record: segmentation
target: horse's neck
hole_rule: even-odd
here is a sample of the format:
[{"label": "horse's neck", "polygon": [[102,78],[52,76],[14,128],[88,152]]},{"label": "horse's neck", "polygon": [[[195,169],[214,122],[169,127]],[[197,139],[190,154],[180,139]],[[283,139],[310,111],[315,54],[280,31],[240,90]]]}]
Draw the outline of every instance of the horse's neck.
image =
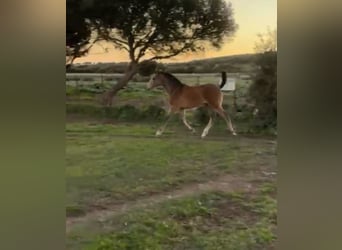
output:
[{"label": "horse's neck", "polygon": [[166,81],[163,85],[163,86],[166,91],[170,96],[174,94],[178,88],[182,86],[180,85],[179,85],[172,83],[168,81]]}]

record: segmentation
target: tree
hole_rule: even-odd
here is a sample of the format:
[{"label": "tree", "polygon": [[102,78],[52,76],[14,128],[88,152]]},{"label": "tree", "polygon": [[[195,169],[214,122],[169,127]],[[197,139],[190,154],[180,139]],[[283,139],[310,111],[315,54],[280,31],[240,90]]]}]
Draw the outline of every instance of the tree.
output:
[{"label": "tree", "polygon": [[97,35],[98,35],[95,31],[93,24],[94,18],[98,16],[98,14],[94,5],[94,0],[66,0],[66,62],[67,66],[70,66],[76,58],[86,55],[95,43],[101,40]]},{"label": "tree", "polygon": [[99,38],[112,43],[117,49],[124,50],[128,53],[130,61],[123,76],[113,88],[106,93],[104,97],[104,104],[111,105],[113,96],[121,89],[126,86],[130,79],[138,72],[141,65],[156,60],[170,58],[183,53],[200,51],[210,47],[220,48],[224,38],[233,36],[237,28],[233,16],[232,6],[223,0],[108,0],[94,0],[94,6],[96,6],[95,16],[92,24],[97,31]]},{"label": "tree", "polygon": [[278,51],[277,50],[277,29],[272,29],[268,27],[266,32],[264,33],[260,33],[256,36],[258,36],[258,41],[256,41],[255,46],[255,48],[254,48],[257,53],[272,52]]},{"label": "tree", "polygon": [[258,111],[257,117],[259,122],[262,127],[276,126],[277,122],[277,51],[276,30],[272,31],[269,28],[266,34],[257,36],[259,39],[256,43],[255,50],[260,53],[257,58],[256,63],[258,66],[258,72],[256,77],[249,90],[250,96],[254,102],[255,107]]},{"label": "tree", "polygon": [[86,45],[88,45],[91,37],[91,30],[90,26],[86,21],[84,14],[83,0],[67,0],[66,3],[66,64],[71,64],[75,58],[79,57],[85,54],[87,50]]}]

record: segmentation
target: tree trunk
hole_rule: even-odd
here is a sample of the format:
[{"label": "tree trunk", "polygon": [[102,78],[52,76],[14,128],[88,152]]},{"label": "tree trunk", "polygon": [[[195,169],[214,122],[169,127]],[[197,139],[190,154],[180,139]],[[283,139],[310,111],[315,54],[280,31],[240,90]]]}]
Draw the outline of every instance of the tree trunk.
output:
[{"label": "tree trunk", "polygon": [[113,97],[117,94],[117,92],[126,86],[128,83],[138,71],[138,64],[134,62],[131,62],[126,69],[124,74],[120,80],[108,91],[105,93],[104,94],[102,100],[104,105],[107,106],[111,106],[112,104]]}]

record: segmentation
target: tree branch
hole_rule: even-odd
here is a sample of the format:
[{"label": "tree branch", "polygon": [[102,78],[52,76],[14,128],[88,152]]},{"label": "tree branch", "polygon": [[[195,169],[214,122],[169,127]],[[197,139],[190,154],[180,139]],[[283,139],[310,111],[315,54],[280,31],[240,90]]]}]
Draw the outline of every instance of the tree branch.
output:
[{"label": "tree branch", "polygon": [[101,40],[100,36],[99,38],[98,36],[97,38],[93,40],[89,46],[90,47],[84,48],[86,49],[81,50],[83,46],[85,46],[86,43],[75,46],[75,49],[72,51],[68,53],[68,51],[66,51],[66,56],[70,57],[71,58],[67,59],[67,64],[70,66],[76,58],[82,57],[85,54],[93,47],[95,43]]},{"label": "tree branch", "polygon": [[115,45],[119,46],[119,48],[123,49],[129,52],[129,48],[127,43],[126,42],[116,38],[114,38],[110,37],[104,40],[109,40],[115,44]]},{"label": "tree branch", "polygon": [[128,45],[129,49],[128,53],[129,51],[129,56],[132,62],[135,62],[136,61],[134,53],[135,52],[134,43],[134,38],[133,34],[130,34],[128,37]]},{"label": "tree branch", "polygon": [[151,58],[146,60],[147,61],[151,61],[161,59],[165,59],[173,57],[180,54],[181,53],[185,51],[185,50],[190,48],[192,44],[185,44],[182,48],[170,54],[166,55],[159,56],[155,56]]},{"label": "tree branch", "polygon": [[128,45],[128,42],[125,41],[117,38],[111,37],[109,34],[108,39],[114,42],[120,43],[121,44]]},{"label": "tree branch", "polygon": [[120,48],[125,50],[128,51],[129,51],[128,42],[124,40],[119,39],[112,36],[111,35],[112,30],[107,28],[101,28],[98,23],[97,30],[100,36],[101,36],[103,40],[110,41],[112,42]]},{"label": "tree branch", "polygon": [[145,44],[144,40],[146,40],[154,31],[152,28],[145,36],[137,41],[134,47],[134,49],[136,49],[142,45]]},{"label": "tree branch", "polygon": [[[151,35],[148,40],[145,44],[140,50],[138,54],[137,59],[138,60],[144,56],[146,51],[150,45],[154,42],[158,35],[157,29],[155,29],[151,34]],[[147,35],[146,38],[148,37]]]}]

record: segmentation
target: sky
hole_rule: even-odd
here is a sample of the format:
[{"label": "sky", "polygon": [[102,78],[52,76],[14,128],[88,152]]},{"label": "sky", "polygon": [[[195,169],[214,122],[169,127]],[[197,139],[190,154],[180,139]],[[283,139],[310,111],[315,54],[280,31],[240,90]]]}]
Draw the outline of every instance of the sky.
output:
[{"label": "sky", "polygon": [[[190,53],[162,61],[164,62],[179,62],[223,56],[250,53],[254,53],[254,46],[258,33],[265,33],[268,27],[272,29],[277,28],[277,0],[227,0],[227,2],[231,2],[234,10],[234,15],[235,21],[238,25],[238,29],[234,37],[228,41],[224,43],[220,50],[213,49],[198,53]],[[121,51],[114,49],[112,45],[108,43],[101,43],[101,44],[93,46],[88,55],[81,58],[76,59],[74,63],[93,62],[121,62],[128,61],[128,56],[126,51]],[[109,52],[105,52],[104,48],[109,48]]]}]

